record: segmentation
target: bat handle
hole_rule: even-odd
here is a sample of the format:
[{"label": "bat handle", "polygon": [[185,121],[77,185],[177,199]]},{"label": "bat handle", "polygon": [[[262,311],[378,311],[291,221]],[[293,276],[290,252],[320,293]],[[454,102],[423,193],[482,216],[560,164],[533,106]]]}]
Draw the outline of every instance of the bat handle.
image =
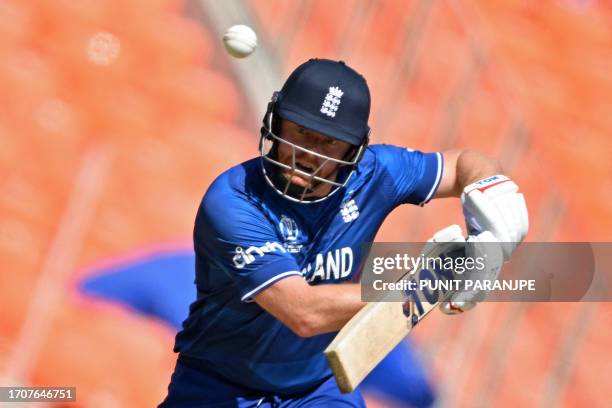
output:
[{"label": "bat handle", "polygon": [[414,327],[415,327],[418,322],[420,321],[417,315],[416,314],[412,314],[411,321],[411,326]]},{"label": "bat handle", "polygon": [[408,318],[408,323],[413,329],[419,321],[419,319],[418,314],[414,312],[416,307],[414,302],[410,301],[406,301],[403,305],[403,311],[404,315]]}]

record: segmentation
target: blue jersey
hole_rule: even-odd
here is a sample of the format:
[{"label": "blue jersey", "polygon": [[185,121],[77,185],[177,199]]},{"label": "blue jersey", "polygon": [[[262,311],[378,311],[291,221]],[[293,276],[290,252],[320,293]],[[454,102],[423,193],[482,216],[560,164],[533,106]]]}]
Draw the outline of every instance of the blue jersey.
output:
[{"label": "blue jersey", "polygon": [[303,277],[311,285],[358,281],[363,256],[362,245],[372,241],[387,215],[400,204],[407,203],[422,205],[432,198],[440,182],[443,168],[442,155],[438,153],[425,153],[388,145],[373,145],[368,148],[348,184],[326,200],[310,204],[296,203],[283,198],[267,184],[262,174],[260,158],[253,159],[230,169],[217,178],[205,194],[198,211],[194,229],[197,299],[191,306],[189,315],[176,339],[175,349],[185,358],[241,387],[280,395],[303,392],[314,387],[330,376],[331,372],[322,353],[337,333],[329,333],[307,338],[299,337],[281,322],[252,301],[254,296],[279,280],[291,276]]}]

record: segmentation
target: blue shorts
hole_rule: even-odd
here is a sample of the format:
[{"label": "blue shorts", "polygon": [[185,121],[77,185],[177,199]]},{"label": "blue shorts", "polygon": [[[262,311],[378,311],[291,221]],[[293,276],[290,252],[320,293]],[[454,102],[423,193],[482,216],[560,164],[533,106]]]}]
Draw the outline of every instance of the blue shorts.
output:
[{"label": "blue shorts", "polygon": [[326,379],[319,385],[308,392],[294,395],[283,396],[251,390],[230,382],[214,373],[186,365],[178,360],[168,388],[168,394],[164,401],[160,404],[158,408],[200,408],[204,407],[225,408],[286,408],[309,407],[340,407],[351,408],[356,407],[365,408],[365,403],[359,390],[349,394],[342,394],[338,388],[333,375]]}]

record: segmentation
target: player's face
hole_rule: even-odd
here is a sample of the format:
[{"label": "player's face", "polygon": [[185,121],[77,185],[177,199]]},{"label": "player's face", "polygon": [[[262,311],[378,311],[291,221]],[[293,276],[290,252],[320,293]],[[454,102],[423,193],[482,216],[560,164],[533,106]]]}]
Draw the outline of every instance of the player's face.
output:
[{"label": "player's face", "polygon": [[[282,120],[280,137],[289,142],[328,157],[343,160],[352,146],[348,143],[337,140],[308,129],[288,120]],[[311,173],[323,165],[317,175],[326,179],[335,179],[339,165],[309,153],[296,149],[295,154],[296,165],[298,169]],[[302,188],[306,187],[313,190],[311,196],[322,196],[327,194],[332,186],[326,183],[318,183],[309,177],[299,174],[292,174],[292,170],[282,169],[282,174],[289,182]],[[293,149],[288,144],[280,143],[278,147],[278,160],[282,163],[291,166],[293,158]]]}]

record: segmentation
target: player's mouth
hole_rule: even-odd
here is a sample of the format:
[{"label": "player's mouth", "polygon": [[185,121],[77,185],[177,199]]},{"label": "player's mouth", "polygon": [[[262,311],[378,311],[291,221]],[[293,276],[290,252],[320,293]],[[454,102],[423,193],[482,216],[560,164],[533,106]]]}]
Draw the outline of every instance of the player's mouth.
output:
[{"label": "player's mouth", "polygon": [[[304,175],[300,173],[295,173],[290,170],[285,170],[285,176],[289,181],[291,183],[301,187],[312,187],[312,178]],[[306,173],[312,174],[315,170],[314,166],[311,166],[307,164],[296,163],[296,168]]]}]

